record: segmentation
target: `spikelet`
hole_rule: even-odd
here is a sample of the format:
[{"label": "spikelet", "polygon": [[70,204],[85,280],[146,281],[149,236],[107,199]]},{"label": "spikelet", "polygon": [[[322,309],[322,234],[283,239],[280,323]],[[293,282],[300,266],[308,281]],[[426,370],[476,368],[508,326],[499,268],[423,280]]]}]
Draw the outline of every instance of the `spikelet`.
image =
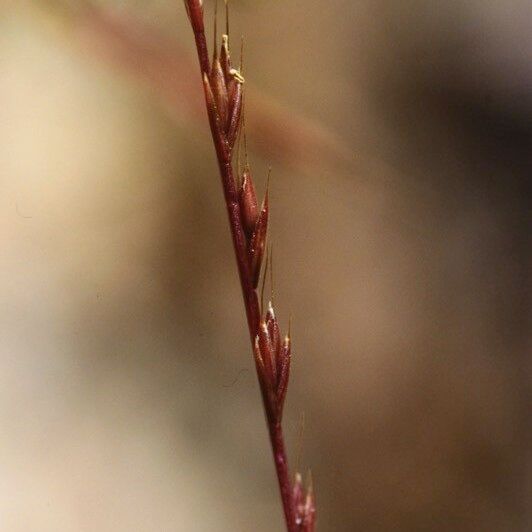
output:
[{"label": "spikelet", "polygon": [[184,0],[186,10],[190,21],[195,33],[203,31],[204,27],[203,16],[203,0]]},{"label": "spikelet", "polygon": [[268,191],[266,191],[265,197],[252,235],[249,242],[248,254],[253,287],[257,288],[259,280],[262,262],[266,245],[269,209],[268,196]]},{"label": "spikelet", "polygon": [[220,147],[222,151],[221,154],[224,160],[228,160],[230,156],[230,151],[224,138],[222,125],[218,111],[215,97],[208,77],[205,72],[203,75],[203,84],[209,120],[212,132],[223,138],[223,142]]},{"label": "spikelet", "polygon": [[242,175],[242,183],[239,192],[239,200],[243,226],[248,238],[251,238],[256,226],[259,214],[259,210],[257,200],[255,189],[249,165],[246,165]]},{"label": "spikelet", "polygon": [[215,55],[212,62],[210,77],[210,82],[216,103],[219,119],[225,134],[227,134],[227,120],[229,104],[225,77],[219,58]]},{"label": "spikelet", "polygon": [[270,300],[266,314],[266,323],[270,337],[272,342],[273,348],[277,355],[280,351],[281,345],[281,341],[280,332],[277,320],[274,311],[273,306]]},{"label": "spikelet", "polygon": [[234,147],[236,139],[238,135],[241,119],[243,100],[243,81],[239,80],[234,76],[227,87],[228,93],[228,115],[226,129],[227,141],[231,149]]},{"label": "spikelet", "polygon": [[268,399],[267,412],[277,423],[281,421],[288,383],[291,357],[291,347],[289,334],[282,343],[279,325],[271,302],[269,302],[265,317],[261,321],[255,343],[256,359],[260,361],[258,365],[260,380],[266,387],[266,395]]},{"label": "spikelet", "polygon": [[291,353],[291,342],[289,334],[284,337],[285,338],[279,352],[280,353],[279,360],[279,368],[278,387],[277,391],[279,399],[279,415],[282,416],[288,385],[290,375]]},{"label": "spikelet", "polygon": [[261,356],[264,363],[265,377],[265,381],[271,390],[275,390],[277,382],[277,371],[276,356],[266,322],[262,320],[259,327],[258,336],[258,344]]},{"label": "spikelet", "polygon": [[230,73],[232,68],[231,60],[229,50],[229,38],[228,34],[222,34],[222,43],[220,51],[220,62],[224,73],[225,79],[227,86],[233,79]]},{"label": "spikelet", "polygon": [[[222,41],[219,54],[218,54],[217,31],[217,0],[215,6],[214,37],[214,50],[213,57],[207,72],[213,103],[208,100],[209,112],[214,108],[221,138],[227,146],[227,160],[230,162],[240,125],[243,101],[243,87],[244,79],[241,75],[239,70],[234,69],[231,62],[229,48],[229,37],[227,32],[222,36]],[[201,2],[189,0],[184,1],[192,23],[192,15],[199,10],[201,11],[201,24],[203,24]],[[227,25],[226,32],[229,28],[228,19],[228,5],[226,1],[226,9]],[[211,122],[214,120],[210,117]]]}]

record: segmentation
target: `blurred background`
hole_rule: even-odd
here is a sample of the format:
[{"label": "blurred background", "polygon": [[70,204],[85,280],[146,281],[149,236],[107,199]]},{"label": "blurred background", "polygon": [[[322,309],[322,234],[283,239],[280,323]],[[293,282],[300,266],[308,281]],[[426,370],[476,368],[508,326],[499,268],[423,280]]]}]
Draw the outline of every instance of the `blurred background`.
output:
[{"label": "blurred background", "polygon": [[[530,151],[532,108],[532,7],[528,0],[485,1],[357,0],[232,1],[233,50],[244,33],[250,159],[261,191],[269,164],[273,169],[271,189],[276,303],[283,324],[293,315],[294,361],[284,424],[293,468],[312,469],[321,531],[531,531],[530,389],[528,260]],[[0,13],[0,529],[7,532],[136,531],[282,531],[283,523],[216,165],[206,121],[192,36],[181,0],[3,0]],[[205,0],[210,32],[214,2]]]}]

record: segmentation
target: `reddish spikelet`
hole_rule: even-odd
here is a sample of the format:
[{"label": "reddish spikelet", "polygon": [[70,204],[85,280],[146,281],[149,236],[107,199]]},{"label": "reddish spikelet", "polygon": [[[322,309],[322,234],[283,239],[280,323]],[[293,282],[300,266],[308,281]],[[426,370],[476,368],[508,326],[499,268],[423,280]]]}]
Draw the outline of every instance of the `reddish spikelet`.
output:
[{"label": "reddish spikelet", "polygon": [[231,124],[233,119],[233,115],[235,108],[236,99],[237,95],[235,93],[236,86],[237,84],[235,79],[231,78],[228,80],[226,80],[226,87],[228,98],[228,116],[226,126],[228,134]]},{"label": "reddish spikelet", "polygon": [[270,301],[265,317],[260,323],[259,332],[255,343],[257,352],[255,356],[261,362],[260,366],[261,376],[261,382],[267,383],[268,399],[268,413],[279,423],[282,419],[282,415],[289,379],[291,355],[290,338],[288,334],[282,344],[280,339],[281,335],[277,320],[271,303]]},{"label": "reddish spikelet", "polygon": [[[281,338],[279,326],[277,321],[271,301],[270,300],[266,314],[266,322],[269,333],[272,343],[274,351],[276,355],[276,363],[278,370],[280,370],[281,362],[280,358]],[[277,371],[278,375],[280,374],[280,371]]]},{"label": "reddish spikelet", "polygon": [[239,191],[239,198],[242,220],[243,225],[247,236],[251,237],[256,226],[259,214],[259,211],[256,194],[250,169],[248,165],[245,166],[242,176],[242,184]]},{"label": "reddish spikelet", "polygon": [[236,103],[241,101],[243,97],[243,88],[242,86],[245,81],[242,74],[243,70],[243,39],[242,41],[241,48],[240,67],[237,69],[231,67],[230,58],[228,64],[229,69],[226,76],[226,82],[230,106],[229,114],[231,118],[235,112],[235,106],[232,107],[232,102]]},{"label": "reddish spikelet", "polygon": [[203,14],[203,4],[202,0],[184,0],[185,5],[188,16],[190,21],[193,28],[196,33],[204,31]]},{"label": "reddish spikelet", "polygon": [[213,59],[210,76],[210,81],[216,104],[221,124],[223,125],[224,133],[226,130],[227,119],[228,113],[228,97],[224,73],[219,59],[216,55]]},{"label": "reddish spikelet", "polygon": [[229,74],[229,76],[226,80],[226,84],[228,96],[229,104],[229,114],[231,114],[231,106],[235,99],[235,90],[237,85],[237,81],[235,77],[233,75]]},{"label": "reddish spikelet", "polygon": [[229,38],[227,34],[222,34],[222,43],[220,51],[220,61],[225,78],[226,83],[229,87],[229,83],[232,78],[231,74],[232,66],[230,57],[228,40]]},{"label": "reddish spikelet", "polygon": [[[215,99],[209,79],[205,72],[203,75],[203,82],[205,97],[210,125],[212,133],[218,135],[223,139],[223,135],[222,126]],[[218,146],[222,151],[222,155],[226,160],[229,156],[229,151],[225,140]]]},{"label": "reddish spikelet", "polygon": [[276,354],[274,350],[271,337],[270,337],[267,325],[265,321],[261,321],[258,334],[258,343],[261,355],[264,362],[265,374],[265,379],[269,386],[270,390],[276,392],[277,375]]},{"label": "reddish spikelet", "polygon": [[266,243],[268,220],[269,207],[268,206],[268,192],[267,190],[255,228],[250,241],[249,252],[249,258],[253,284],[253,288],[257,288],[259,280],[261,267]]},{"label": "reddish spikelet", "polygon": [[232,78],[228,87],[228,112],[227,135],[227,141],[232,150],[233,148],[237,137],[241,119],[243,100],[243,89],[242,82]]},{"label": "reddish spikelet", "polygon": [[284,340],[282,345],[279,350],[278,358],[279,362],[277,394],[278,407],[279,411],[279,417],[282,418],[282,415],[289,381],[291,360],[291,341],[289,336],[287,335]]}]

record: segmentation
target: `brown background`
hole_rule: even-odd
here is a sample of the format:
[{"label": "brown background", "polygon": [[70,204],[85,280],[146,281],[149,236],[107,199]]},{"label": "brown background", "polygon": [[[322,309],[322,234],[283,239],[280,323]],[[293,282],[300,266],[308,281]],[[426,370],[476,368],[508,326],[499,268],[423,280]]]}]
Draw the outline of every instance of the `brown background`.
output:
[{"label": "brown background", "polygon": [[[530,460],[526,459],[530,376],[526,328],[529,323],[526,179],[530,173],[531,80],[530,2],[353,0],[233,1],[233,32],[246,34],[246,76],[254,85],[248,100],[250,155],[261,190],[269,164],[273,165],[272,202],[276,303],[283,324],[292,313],[295,356],[285,422],[292,464],[312,469],[318,501],[319,531],[393,531],[518,532],[530,530]],[[280,531],[284,527],[250,353],[222,198],[205,116],[198,108],[200,86],[191,37],[181,1],[98,1],[86,12],[86,1],[22,1],[2,3],[0,18],[0,529],[7,532],[134,531]],[[98,16],[118,21],[135,40],[149,34],[146,57],[98,21]],[[298,126],[289,143],[283,135],[284,123]],[[298,442],[301,412],[306,420],[302,447]],[[285,122],[269,112],[279,103]]]}]

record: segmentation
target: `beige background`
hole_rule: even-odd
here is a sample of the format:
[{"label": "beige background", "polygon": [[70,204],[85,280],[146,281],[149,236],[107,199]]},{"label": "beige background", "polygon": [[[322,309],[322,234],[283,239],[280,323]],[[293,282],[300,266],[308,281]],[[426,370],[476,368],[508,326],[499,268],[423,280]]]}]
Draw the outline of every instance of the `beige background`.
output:
[{"label": "beige background", "polygon": [[[266,136],[250,130],[251,158],[260,189],[269,164],[273,165],[272,205],[276,300],[283,324],[292,312],[295,355],[285,421],[292,463],[313,470],[321,531],[526,531],[530,516],[526,422],[529,415],[530,363],[526,354],[528,317],[526,180],[530,172],[530,2],[348,0],[274,2],[233,0],[233,31],[246,34],[246,74],[257,90],[249,98],[249,115],[258,116],[261,98],[284,105],[289,123],[308,117],[331,143],[318,148],[306,143],[288,156],[275,126]],[[9,532],[146,531],[280,531],[284,527],[249,348],[219,182],[205,118],[186,94],[157,89],[175,77],[200,90],[191,36],[180,1],[98,1],[104,15],[135,22],[132,35],[146,28],[170,42],[181,71],[151,70],[139,55],[109,54],[109,40],[79,33],[85,16],[77,0],[3,2],[0,11],[0,530]],[[297,451],[301,412],[307,420],[301,453]]]}]

